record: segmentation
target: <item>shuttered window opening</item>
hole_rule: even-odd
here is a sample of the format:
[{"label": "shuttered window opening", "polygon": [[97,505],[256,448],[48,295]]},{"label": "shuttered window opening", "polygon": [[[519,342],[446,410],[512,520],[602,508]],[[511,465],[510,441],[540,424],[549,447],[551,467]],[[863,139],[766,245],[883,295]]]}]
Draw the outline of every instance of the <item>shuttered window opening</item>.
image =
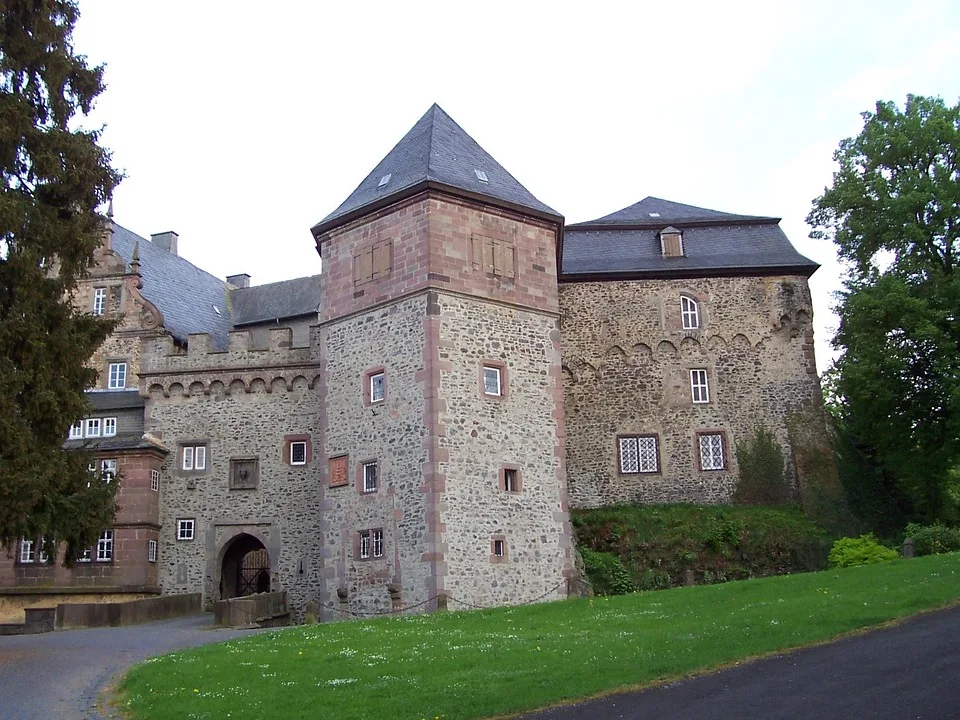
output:
[{"label": "shuttered window opening", "polygon": [[473,268],[488,275],[513,280],[516,275],[516,250],[512,243],[479,235],[473,235],[471,241],[471,260]]},{"label": "shuttered window opening", "polygon": [[364,248],[354,256],[354,279],[356,285],[361,285],[390,275],[392,268],[392,241],[384,240]]}]

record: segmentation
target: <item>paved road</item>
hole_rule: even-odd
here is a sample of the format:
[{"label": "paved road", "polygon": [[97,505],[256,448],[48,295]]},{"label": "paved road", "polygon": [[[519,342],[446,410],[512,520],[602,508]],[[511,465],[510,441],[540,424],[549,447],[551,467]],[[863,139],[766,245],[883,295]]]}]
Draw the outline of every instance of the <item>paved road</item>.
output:
[{"label": "paved road", "polygon": [[258,631],[214,629],[212,613],[137,626],[63,631],[34,635],[0,637],[0,720],[102,720],[95,706],[100,691],[116,674],[142,659],[181,648],[221,641]]},{"label": "paved road", "polygon": [[960,717],[960,607],[913,618],[897,626],[786,655],[741,665],[718,673],[636,693],[629,693],[527,715],[522,720],[727,720],[749,718],[804,720],[842,719],[901,720],[905,719],[940,720]]}]

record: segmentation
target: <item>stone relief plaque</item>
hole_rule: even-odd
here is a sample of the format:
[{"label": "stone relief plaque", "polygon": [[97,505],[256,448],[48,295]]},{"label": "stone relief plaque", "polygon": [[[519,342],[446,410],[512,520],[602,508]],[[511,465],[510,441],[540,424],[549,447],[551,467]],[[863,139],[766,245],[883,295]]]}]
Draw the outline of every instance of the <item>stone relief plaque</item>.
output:
[{"label": "stone relief plaque", "polygon": [[333,457],[329,459],[329,485],[333,487],[348,485],[348,456]]}]

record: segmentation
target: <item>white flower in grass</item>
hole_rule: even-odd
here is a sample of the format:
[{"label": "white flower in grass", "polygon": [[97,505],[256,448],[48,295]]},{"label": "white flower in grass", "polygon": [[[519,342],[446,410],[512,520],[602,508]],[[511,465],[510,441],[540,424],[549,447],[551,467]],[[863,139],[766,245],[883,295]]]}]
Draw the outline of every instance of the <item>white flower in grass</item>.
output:
[{"label": "white flower in grass", "polygon": [[326,682],[322,684],[329,686],[338,686],[351,684],[357,682],[357,678],[337,678],[326,681]]}]

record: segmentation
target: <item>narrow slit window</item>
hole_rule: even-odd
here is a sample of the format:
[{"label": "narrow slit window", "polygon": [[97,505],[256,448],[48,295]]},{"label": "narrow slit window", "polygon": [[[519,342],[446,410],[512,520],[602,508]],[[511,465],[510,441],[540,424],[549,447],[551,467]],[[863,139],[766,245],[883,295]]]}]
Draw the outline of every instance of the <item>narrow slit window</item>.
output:
[{"label": "narrow slit window", "polygon": [[372,493],[377,491],[379,482],[378,473],[378,464],[374,460],[363,464],[362,470],[363,476],[363,493]]},{"label": "narrow slit window", "polygon": [[493,540],[493,555],[500,558],[504,557],[506,553],[506,549],[505,540],[499,539]]},{"label": "narrow slit window", "polygon": [[148,540],[148,562],[153,563],[157,562],[157,545],[158,545],[156,540]]}]

